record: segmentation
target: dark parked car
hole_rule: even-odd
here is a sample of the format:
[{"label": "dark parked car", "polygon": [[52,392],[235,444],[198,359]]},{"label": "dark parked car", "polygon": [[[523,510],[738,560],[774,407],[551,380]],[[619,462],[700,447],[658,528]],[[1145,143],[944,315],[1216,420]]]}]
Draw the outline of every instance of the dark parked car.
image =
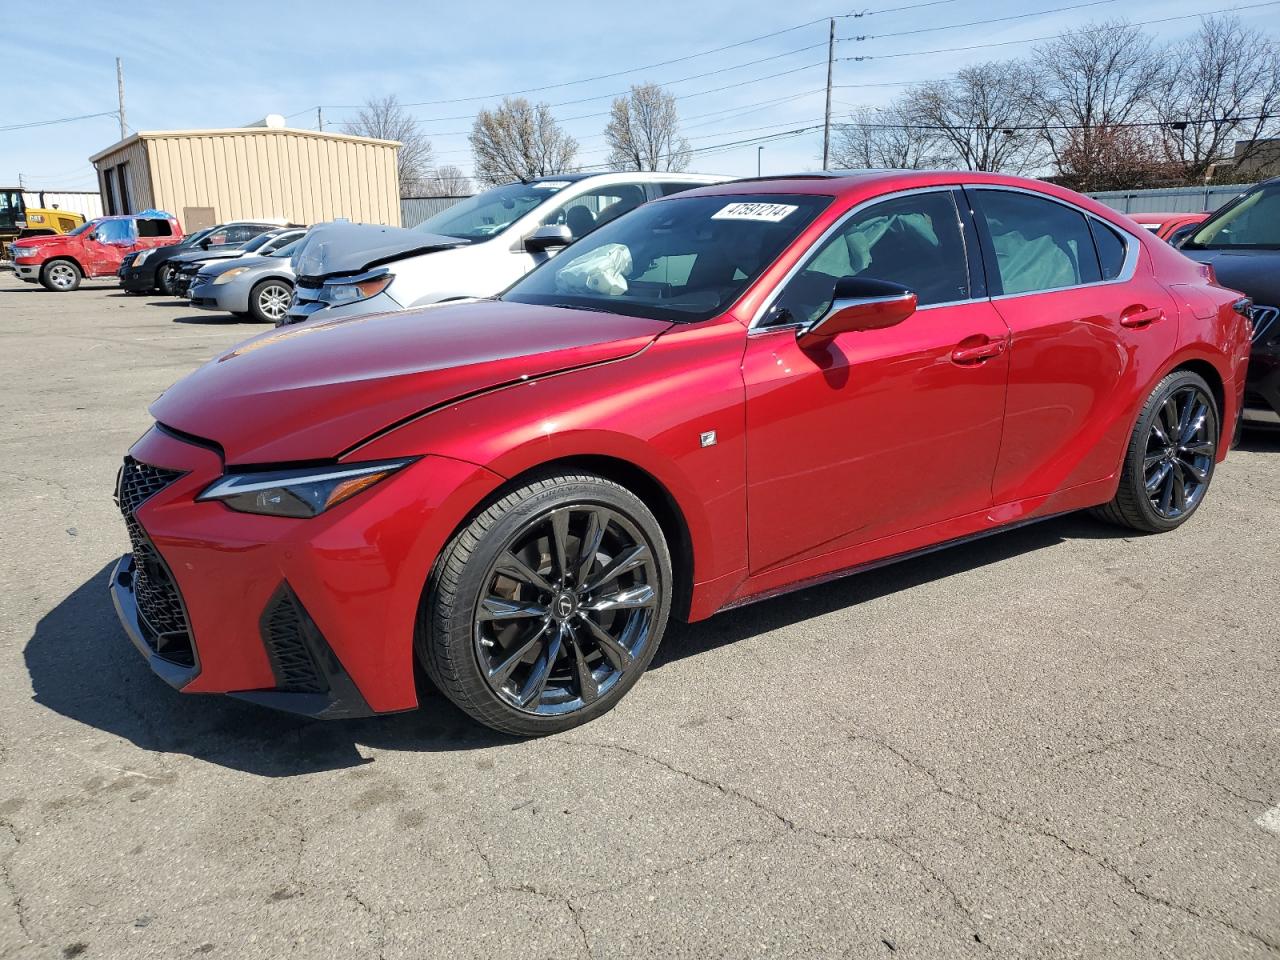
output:
[{"label": "dark parked car", "polygon": [[189,297],[196,278],[201,269],[212,263],[245,257],[268,256],[300,239],[306,232],[304,227],[277,228],[260,234],[241,246],[207,250],[192,250],[174,258],[171,262],[174,272],[168,292],[175,296]]},{"label": "dark parked car", "polygon": [[1260,183],[1216,212],[1180,248],[1185,255],[1211,266],[1220,284],[1239,290],[1252,299],[1252,353],[1248,371],[1243,418],[1245,425],[1280,427],[1280,176]]},{"label": "dark parked car", "polygon": [[280,229],[281,224],[255,221],[234,221],[205,229],[189,235],[179,243],[158,249],[138,252],[125,257],[117,272],[121,288],[131,292],[156,292],[174,295],[176,291],[172,286],[174,278],[173,258],[189,252],[239,248],[264,232]]}]

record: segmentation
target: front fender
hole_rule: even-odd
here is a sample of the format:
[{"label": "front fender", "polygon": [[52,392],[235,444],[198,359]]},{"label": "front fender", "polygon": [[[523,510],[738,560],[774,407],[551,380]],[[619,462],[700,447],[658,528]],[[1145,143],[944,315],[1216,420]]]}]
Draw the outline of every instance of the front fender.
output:
[{"label": "front fender", "polygon": [[576,458],[607,457],[641,470],[662,486],[684,515],[693,551],[694,584],[724,578],[746,568],[746,513],[744,401],[741,361],[745,333],[736,321],[714,322],[673,329],[640,354],[483,394],[433,412],[353,450],[353,458],[368,459],[428,453],[470,462],[508,479],[553,462]]}]

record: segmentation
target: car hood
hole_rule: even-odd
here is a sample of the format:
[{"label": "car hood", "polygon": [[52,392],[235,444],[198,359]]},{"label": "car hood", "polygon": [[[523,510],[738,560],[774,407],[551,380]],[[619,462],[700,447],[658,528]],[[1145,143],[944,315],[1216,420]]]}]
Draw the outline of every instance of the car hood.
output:
[{"label": "car hood", "polygon": [[404,257],[466,245],[466,240],[394,227],[349,223],[325,223],[311,228],[293,254],[294,269],[299,277],[319,279],[337,274],[354,274]]},{"label": "car hood", "polygon": [[1199,250],[1182,248],[1180,252],[1196,261],[1211,264],[1220,284],[1242,292],[1256,303],[1280,307],[1280,251],[1264,250]]},{"label": "car hood", "polygon": [[215,261],[203,267],[200,272],[202,276],[215,277],[233,269],[275,268],[275,272],[289,276],[293,273],[289,258],[248,255],[240,257]]},{"label": "car hood", "polygon": [[219,443],[230,466],[330,459],[390,426],[465,396],[549,374],[630,356],[643,349],[671,325],[667,322],[609,314],[493,301],[472,301],[387,313],[333,319],[283,327],[247,341],[212,360],[161,394],[150,411],[163,426]]},{"label": "car hood", "polygon": [[197,248],[185,250],[172,256],[171,260],[178,263],[188,263],[212,260],[233,258],[242,255],[239,247],[234,248],[205,250]]},{"label": "car hood", "polygon": [[41,248],[66,243],[77,243],[79,238],[63,234],[54,234],[31,237],[10,241],[14,246],[26,248]]}]

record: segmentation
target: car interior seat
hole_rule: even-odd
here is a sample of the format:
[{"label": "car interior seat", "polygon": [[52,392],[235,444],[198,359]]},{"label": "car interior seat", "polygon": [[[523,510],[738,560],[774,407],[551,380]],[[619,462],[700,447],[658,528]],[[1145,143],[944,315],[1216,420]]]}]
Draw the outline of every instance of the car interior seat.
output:
[{"label": "car interior seat", "polygon": [[594,229],[596,225],[596,217],[586,205],[578,205],[569,208],[566,212],[566,224],[575,240],[580,239]]}]

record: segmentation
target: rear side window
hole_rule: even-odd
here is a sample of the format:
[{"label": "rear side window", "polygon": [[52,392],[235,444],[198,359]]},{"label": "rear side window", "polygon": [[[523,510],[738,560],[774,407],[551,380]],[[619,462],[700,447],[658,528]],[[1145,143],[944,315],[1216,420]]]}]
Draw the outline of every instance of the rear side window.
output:
[{"label": "rear side window", "polygon": [[1127,243],[1117,231],[1099,221],[1090,219],[1089,224],[1093,237],[1100,266],[1102,279],[1111,280],[1119,277],[1123,270],[1127,254]]},{"label": "rear side window", "polygon": [[1102,275],[1087,219],[1083,214],[1059,203],[1027,194],[996,190],[975,190],[979,213],[987,227],[995,254],[1002,294],[1011,295],[1063,288],[1100,281]]},{"label": "rear side window", "polygon": [[169,220],[147,218],[138,220],[137,225],[139,237],[166,237],[174,235]]},{"label": "rear side window", "polygon": [[705,186],[706,184],[693,183],[687,182],[660,182],[657,185],[660,196],[667,196],[682,192],[700,186]]}]

